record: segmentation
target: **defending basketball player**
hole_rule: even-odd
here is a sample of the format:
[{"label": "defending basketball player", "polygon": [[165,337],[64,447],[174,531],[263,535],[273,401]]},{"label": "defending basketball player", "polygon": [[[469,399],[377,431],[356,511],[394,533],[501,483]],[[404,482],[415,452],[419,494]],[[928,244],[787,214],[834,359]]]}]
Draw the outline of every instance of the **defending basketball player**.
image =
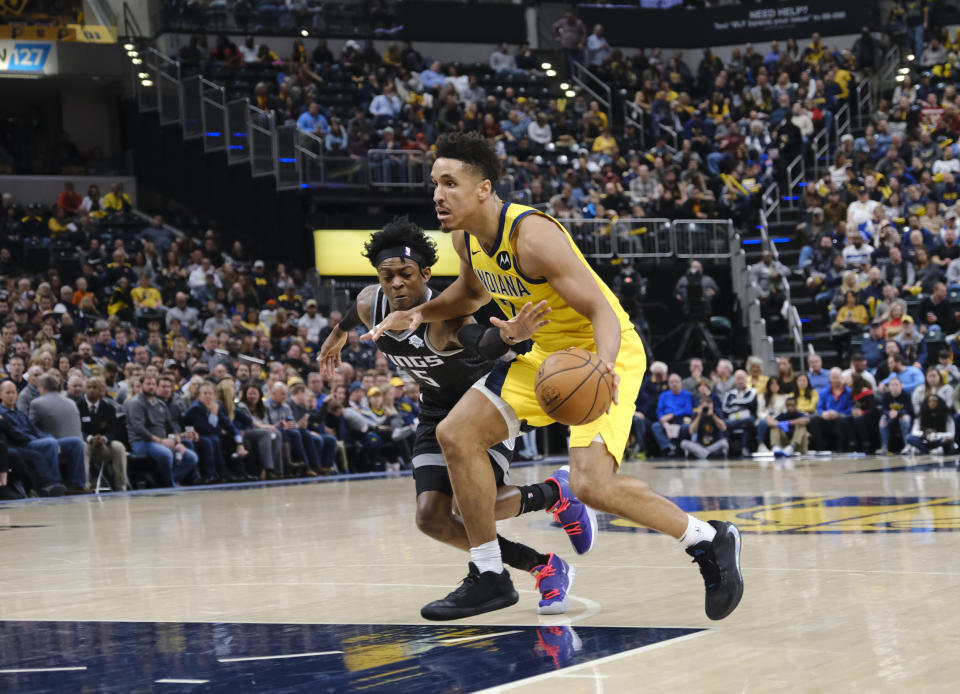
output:
[{"label": "defending basketball player", "polygon": [[618,301],[589,266],[561,224],[538,210],[500,200],[492,188],[500,173],[498,157],[481,135],[454,133],[439,138],[432,175],[436,213],[445,230],[452,230],[452,242],[462,262],[458,279],[439,296],[422,305],[391,313],[365,336],[378,339],[388,330],[413,330],[425,322],[445,321],[475,311],[493,298],[508,316],[517,315],[526,303],[545,301],[552,310],[550,323],[536,330],[533,350],[508,363],[501,363],[471,388],[436,429],[470,543],[471,569],[461,588],[421,609],[427,619],[443,619],[448,614],[478,614],[503,607],[513,588],[500,556],[495,523],[495,481],[487,461],[486,448],[516,435],[523,420],[536,427],[552,423],[536,401],[533,385],[538,366],[551,353],[574,345],[598,354],[615,381],[614,400],[608,412],[589,424],[570,427],[570,483],[574,494],[584,503],[674,537],[698,563],[706,588],[705,610],[710,619],[723,619],[738,606],[744,588],[739,566],[740,534],[732,523],[696,519],[637,479],[617,474],[631,426],[633,407],[645,369],[645,355],[639,336]]},{"label": "defending basketball player", "polygon": [[[419,529],[430,537],[466,551],[470,546],[462,521],[453,512],[453,492],[444,459],[435,435],[437,424],[499,357],[509,357],[510,345],[527,339],[549,321],[547,306],[528,304],[510,321],[504,321],[498,329],[480,325],[470,316],[420,326],[400,333],[384,332],[377,341],[378,348],[398,367],[404,369],[422,388],[421,418],[417,427],[413,459],[417,498],[416,522]],[[417,225],[401,217],[370,236],[364,251],[378,275],[379,283],[363,288],[356,302],[322,346],[318,360],[325,375],[331,376],[338,363],[349,331],[363,323],[369,330],[393,311],[417,307],[432,296],[428,284],[437,256],[434,242]],[[549,510],[566,530],[577,553],[589,551],[596,535],[596,515],[570,494],[566,469],[559,470],[544,482],[520,487],[507,485],[508,466],[513,451],[498,440],[485,451],[487,468],[492,470],[496,486],[492,491],[498,520],[538,510]],[[565,613],[576,570],[555,554],[545,554],[497,535],[497,540],[505,563],[533,574],[541,595],[538,611],[542,614]],[[514,592],[506,597],[516,603],[518,595]],[[465,616],[452,612],[446,618]]]}]

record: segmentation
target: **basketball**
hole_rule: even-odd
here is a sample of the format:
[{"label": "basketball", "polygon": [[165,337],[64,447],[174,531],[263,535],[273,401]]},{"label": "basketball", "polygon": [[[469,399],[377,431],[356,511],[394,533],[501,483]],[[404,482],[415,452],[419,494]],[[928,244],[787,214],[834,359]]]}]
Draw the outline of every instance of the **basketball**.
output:
[{"label": "basketball", "polygon": [[602,360],[595,354],[581,348],[571,347],[553,353],[542,362],[535,379],[535,391],[537,399],[544,412],[557,421],[567,425],[582,425],[593,421],[606,411],[610,404],[614,390],[614,380],[612,375],[604,373]]}]

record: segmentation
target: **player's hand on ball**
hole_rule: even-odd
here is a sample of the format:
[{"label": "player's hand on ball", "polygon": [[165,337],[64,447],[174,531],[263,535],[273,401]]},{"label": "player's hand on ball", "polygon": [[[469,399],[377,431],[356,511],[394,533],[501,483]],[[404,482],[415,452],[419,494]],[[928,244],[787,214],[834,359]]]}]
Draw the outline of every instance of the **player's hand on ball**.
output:
[{"label": "player's hand on ball", "polygon": [[489,322],[496,327],[500,328],[500,333],[505,342],[515,344],[533,337],[540,328],[551,322],[546,317],[552,310],[544,299],[535,305],[528,301],[517,314],[509,320],[505,320],[492,316]]},{"label": "player's hand on ball", "polygon": [[611,407],[618,404],[619,387],[620,377],[614,370],[614,365],[608,362],[604,362],[605,373],[609,374],[613,376],[613,391],[612,395],[611,406],[607,408],[607,413],[609,413]]},{"label": "player's hand on ball", "polygon": [[376,341],[388,331],[416,330],[423,321],[421,312],[416,310],[409,310],[407,311],[398,311],[389,313],[383,321],[361,336],[361,340],[369,340]]}]

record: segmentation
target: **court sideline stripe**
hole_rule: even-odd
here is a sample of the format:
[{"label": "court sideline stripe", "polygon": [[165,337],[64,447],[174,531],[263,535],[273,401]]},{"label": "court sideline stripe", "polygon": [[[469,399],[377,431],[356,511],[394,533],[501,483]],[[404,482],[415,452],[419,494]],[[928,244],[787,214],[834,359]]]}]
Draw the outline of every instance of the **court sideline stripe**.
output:
[{"label": "court sideline stripe", "polygon": [[442,639],[438,639],[438,642],[445,645],[450,645],[475,641],[492,639],[504,636],[518,633],[522,633],[523,630],[510,630],[512,631],[496,632],[475,636],[452,638]]},{"label": "court sideline stripe", "polygon": [[328,655],[339,654],[344,654],[340,649],[335,651],[313,652],[264,656],[225,658],[218,658],[218,662],[223,663],[243,662],[279,659],[286,659],[308,657]]},{"label": "court sideline stripe", "polygon": [[168,678],[162,679],[155,680],[155,683],[172,684],[201,684],[211,682],[207,679],[194,679],[172,678]]},{"label": "court sideline stripe", "polygon": [[495,694],[556,677],[561,677],[580,670],[616,661],[631,656],[654,650],[712,633],[708,628],[704,630],[633,649],[565,668],[492,687],[476,692],[476,694]]},{"label": "court sideline stripe", "polygon": [[4,669],[0,670],[0,674],[38,673],[41,672],[56,672],[79,671],[83,671],[87,670],[87,666],[71,666],[69,667],[30,668],[24,668]]}]

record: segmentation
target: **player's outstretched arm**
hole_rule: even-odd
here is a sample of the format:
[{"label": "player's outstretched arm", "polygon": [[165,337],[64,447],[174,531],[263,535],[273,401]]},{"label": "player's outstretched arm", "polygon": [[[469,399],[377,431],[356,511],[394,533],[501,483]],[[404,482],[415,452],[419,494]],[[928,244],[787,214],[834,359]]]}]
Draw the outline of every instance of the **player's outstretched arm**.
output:
[{"label": "player's outstretched arm", "polygon": [[579,260],[562,231],[550,220],[539,215],[530,215],[521,221],[516,244],[517,259],[527,276],[545,278],[553,290],[572,308],[591,322],[598,355],[607,366],[608,372],[614,374],[615,384],[613,403],[617,402],[617,385],[620,377],[613,371],[620,348],[621,328],[618,318],[587,266]]},{"label": "player's outstretched arm", "polygon": [[471,314],[490,301],[490,296],[475,275],[467,257],[463,231],[456,231],[451,233],[454,247],[460,257],[460,274],[454,282],[435,298],[421,305],[406,311],[391,312],[382,322],[372,328],[361,339],[377,340],[388,330],[413,330],[425,322],[431,323],[453,319]]},{"label": "player's outstretched arm", "polygon": [[515,345],[533,337],[539,329],[550,322],[546,317],[552,309],[548,306],[546,301],[542,301],[537,304],[527,303],[516,316],[508,320],[491,317],[492,327],[478,324],[472,317],[466,317],[457,321],[456,332],[456,343],[477,355],[493,360],[506,356]]},{"label": "player's outstretched arm", "polygon": [[347,312],[338,324],[332,330],[321,347],[317,360],[322,375],[326,378],[332,377],[336,368],[341,364],[340,354],[346,342],[349,331],[361,325],[370,328],[370,308],[377,289],[377,285],[371,285],[362,289],[358,296],[357,301]]}]

